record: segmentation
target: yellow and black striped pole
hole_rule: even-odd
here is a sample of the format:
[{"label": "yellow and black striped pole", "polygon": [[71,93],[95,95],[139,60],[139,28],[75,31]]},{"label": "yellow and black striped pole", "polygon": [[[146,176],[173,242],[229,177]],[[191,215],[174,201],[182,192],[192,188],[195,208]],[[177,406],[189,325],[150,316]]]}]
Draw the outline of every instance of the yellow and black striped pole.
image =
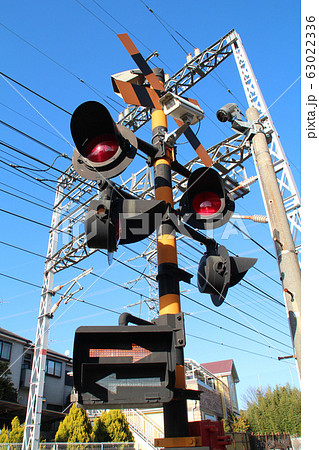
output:
[{"label": "yellow and black striped pole", "polygon": [[[173,226],[169,221],[165,221],[165,216],[159,228],[157,238],[158,278],[159,300],[159,315],[181,313],[178,270],[177,252],[175,231]],[[162,148],[162,152],[154,159],[155,199],[162,200],[173,207],[173,198],[171,176],[171,164],[173,160],[173,149],[166,147],[163,143],[163,138],[167,129],[167,120],[165,115],[162,110],[153,110],[152,117],[153,145],[158,148]],[[164,404],[164,429],[166,438],[185,437],[189,436],[187,414],[187,404],[186,399],[175,399],[168,403]],[[181,389],[185,390],[185,380],[183,347],[177,349],[177,359],[175,388]]]}]

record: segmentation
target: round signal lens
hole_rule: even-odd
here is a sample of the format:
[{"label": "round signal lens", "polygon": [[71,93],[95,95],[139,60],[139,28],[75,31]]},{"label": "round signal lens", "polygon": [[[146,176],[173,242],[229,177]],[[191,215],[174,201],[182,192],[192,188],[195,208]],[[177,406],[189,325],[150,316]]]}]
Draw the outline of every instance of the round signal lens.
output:
[{"label": "round signal lens", "polygon": [[91,161],[97,163],[102,163],[107,161],[111,159],[115,155],[119,148],[119,144],[115,136],[111,135],[100,135],[90,141],[86,149],[86,157]]},{"label": "round signal lens", "polygon": [[218,195],[213,192],[207,191],[203,191],[195,196],[192,202],[192,206],[196,213],[205,216],[216,214],[219,210],[221,206],[221,200]]}]

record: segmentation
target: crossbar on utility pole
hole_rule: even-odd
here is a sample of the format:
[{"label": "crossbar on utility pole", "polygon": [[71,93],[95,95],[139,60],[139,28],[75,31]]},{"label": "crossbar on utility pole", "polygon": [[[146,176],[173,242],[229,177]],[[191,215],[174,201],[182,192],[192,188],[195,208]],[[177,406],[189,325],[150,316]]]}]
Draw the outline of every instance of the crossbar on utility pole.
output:
[{"label": "crossbar on utility pole", "polygon": [[263,194],[270,228],[275,247],[281,282],[283,287],[287,313],[295,355],[299,376],[301,375],[301,271],[294,244],[282,197],[273,165],[266,138],[262,125],[259,121],[259,111],[254,107],[247,109],[246,116],[248,120],[254,123],[256,133],[252,140],[254,153],[260,180],[263,188]]}]

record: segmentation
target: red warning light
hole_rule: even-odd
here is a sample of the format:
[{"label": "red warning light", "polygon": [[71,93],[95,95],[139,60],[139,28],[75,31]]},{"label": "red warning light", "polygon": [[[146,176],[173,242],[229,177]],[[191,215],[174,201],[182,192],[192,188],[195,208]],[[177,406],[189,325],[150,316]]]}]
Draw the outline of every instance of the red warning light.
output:
[{"label": "red warning light", "polygon": [[204,216],[207,216],[215,214],[220,210],[221,206],[221,199],[216,193],[208,191],[202,191],[195,196],[192,203],[193,208],[195,211],[197,213]]},{"label": "red warning light", "polygon": [[86,156],[90,161],[99,163],[101,162],[105,162],[111,159],[117,152],[119,148],[119,144],[117,140],[114,135],[100,135],[90,141],[86,149]]}]

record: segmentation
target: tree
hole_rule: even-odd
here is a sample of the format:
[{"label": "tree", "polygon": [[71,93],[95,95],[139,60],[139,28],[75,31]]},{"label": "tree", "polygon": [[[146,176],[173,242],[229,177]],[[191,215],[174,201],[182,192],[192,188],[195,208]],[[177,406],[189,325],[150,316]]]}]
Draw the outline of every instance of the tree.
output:
[{"label": "tree", "polygon": [[21,425],[18,417],[16,416],[12,419],[11,426],[11,431],[7,428],[4,426],[1,431],[0,434],[0,443],[20,443],[23,441],[24,425]]},{"label": "tree", "polygon": [[95,442],[110,442],[111,440],[110,436],[109,435],[105,424],[101,419],[100,417],[94,420],[94,422],[92,432],[92,441]]},{"label": "tree", "polygon": [[268,434],[275,433],[288,433],[293,435],[300,436],[301,432],[301,396],[300,391],[296,388],[291,388],[288,383],[286,386],[277,386],[273,391],[270,387],[264,393],[260,390],[256,390],[256,395],[253,400],[247,402],[247,407],[246,414],[252,433],[264,433]]},{"label": "tree", "polygon": [[7,429],[4,425],[0,433],[0,443],[9,443],[9,432],[8,427]]},{"label": "tree", "polygon": [[226,433],[235,432],[247,432],[249,429],[249,425],[248,420],[245,414],[241,411],[239,416],[231,414],[228,416],[230,420],[223,419],[224,432]]},{"label": "tree", "polygon": [[119,410],[111,410],[108,412],[103,412],[100,419],[104,423],[111,442],[130,442],[135,441],[129,427],[129,425],[125,415]]},{"label": "tree", "polygon": [[250,404],[253,404],[257,402],[259,394],[264,395],[267,389],[263,389],[260,387],[258,388],[251,386],[249,387],[248,387],[245,394],[243,396],[242,394],[242,399],[246,405],[245,409],[247,409]]},{"label": "tree", "polygon": [[238,417],[239,416],[234,417],[234,420],[232,426],[232,431],[235,432],[242,432],[244,433],[248,431],[249,429],[249,423],[247,418],[243,412],[240,412],[240,416]]},{"label": "tree", "polygon": [[13,402],[17,402],[17,392],[11,379],[11,372],[9,369],[9,364],[6,362],[0,361],[0,400],[8,401]]},{"label": "tree", "polygon": [[92,435],[92,427],[89,419],[84,409],[80,408],[73,404],[68,415],[64,419],[60,424],[55,437],[55,442],[90,442]]},{"label": "tree", "polygon": [[128,422],[124,414],[118,410],[111,410],[108,412],[103,412],[100,418],[95,419],[93,426],[93,429],[85,410],[78,407],[74,404],[69,413],[60,424],[55,436],[55,442],[130,442],[134,441],[133,436],[129,428]]},{"label": "tree", "polygon": [[16,416],[15,416],[12,421],[11,424],[11,430],[9,439],[10,443],[21,443],[23,440],[24,429],[24,425],[21,425],[18,417]]}]

